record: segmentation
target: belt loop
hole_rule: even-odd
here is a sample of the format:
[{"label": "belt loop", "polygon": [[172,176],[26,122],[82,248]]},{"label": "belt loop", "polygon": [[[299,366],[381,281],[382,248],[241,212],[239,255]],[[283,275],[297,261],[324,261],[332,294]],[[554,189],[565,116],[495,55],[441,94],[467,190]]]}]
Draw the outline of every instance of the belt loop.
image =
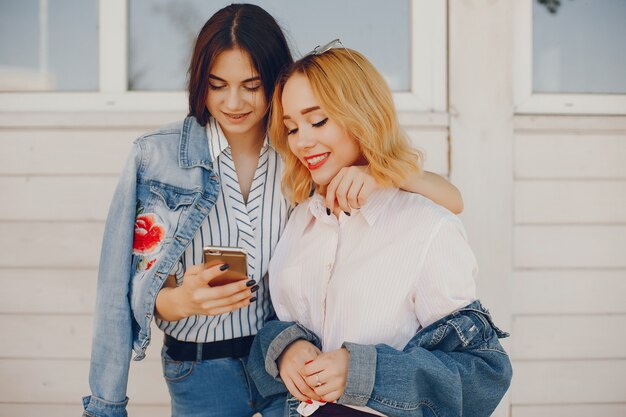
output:
[{"label": "belt loop", "polygon": [[203,359],[203,351],[204,345],[201,343],[197,343],[196,346],[196,362],[201,362]]}]

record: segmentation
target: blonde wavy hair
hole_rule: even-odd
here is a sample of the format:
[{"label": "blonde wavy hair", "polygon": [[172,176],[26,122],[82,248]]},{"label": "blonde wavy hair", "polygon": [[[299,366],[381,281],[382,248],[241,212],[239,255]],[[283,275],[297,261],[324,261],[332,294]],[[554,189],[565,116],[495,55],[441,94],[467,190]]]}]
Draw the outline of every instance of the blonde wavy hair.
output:
[{"label": "blonde wavy hair", "polygon": [[[370,172],[379,184],[386,186],[398,186],[410,175],[421,171],[422,153],[411,146],[406,134],[399,125],[390,89],[381,75],[369,61],[359,52],[345,48],[334,48],[318,55],[308,55],[287,67],[278,81],[273,95],[269,120],[269,134],[275,148],[283,157],[286,163],[282,183],[283,194],[293,203],[299,203],[308,198],[314,185],[309,171],[289,149],[287,131],[283,121],[282,94],[286,83],[295,73],[303,74],[308,80],[320,106],[327,116],[339,124],[358,142],[364,159],[368,162]],[[326,188],[317,186],[318,191],[324,195]]]}]

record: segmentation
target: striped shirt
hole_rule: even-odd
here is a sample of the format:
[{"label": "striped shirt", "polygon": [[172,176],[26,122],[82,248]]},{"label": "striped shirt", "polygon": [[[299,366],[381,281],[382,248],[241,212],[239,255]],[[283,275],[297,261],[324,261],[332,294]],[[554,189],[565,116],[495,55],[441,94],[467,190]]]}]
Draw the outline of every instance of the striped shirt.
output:
[{"label": "striped shirt", "polygon": [[256,334],[273,312],[269,294],[267,276],[269,261],[287,221],[290,209],[281,191],[282,161],[279,155],[269,144],[267,137],[262,148],[246,204],[242,196],[229,144],[216,121],[212,118],[207,125],[207,134],[212,163],[221,183],[221,190],[217,201],[184,253],[175,269],[177,285],[181,285],[184,272],[188,266],[203,263],[203,246],[223,246],[244,248],[248,254],[248,276],[257,281],[260,288],[256,294],[257,300],[246,307],[229,313],[216,316],[197,315],[173,322],[156,319],[157,326],[167,334],[179,340],[194,342],[208,342],[224,340]]}]

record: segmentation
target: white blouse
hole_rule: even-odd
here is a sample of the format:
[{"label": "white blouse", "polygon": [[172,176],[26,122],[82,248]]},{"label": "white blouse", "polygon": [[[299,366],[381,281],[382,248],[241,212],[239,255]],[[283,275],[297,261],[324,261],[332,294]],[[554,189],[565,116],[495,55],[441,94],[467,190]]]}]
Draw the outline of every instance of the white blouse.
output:
[{"label": "white blouse", "polygon": [[466,240],[465,231],[459,219],[449,211],[420,195],[409,193],[394,188],[376,191],[359,211],[354,209],[350,218],[342,213],[338,220],[333,214],[327,216],[323,198],[317,193],[296,207],[277,246],[269,267],[270,290],[275,310],[280,320],[298,322],[318,335],[325,351],[339,349],[344,341],[365,344],[386,344],[401,350],[419,329],[426,326],[475,300],[476,259]]}]

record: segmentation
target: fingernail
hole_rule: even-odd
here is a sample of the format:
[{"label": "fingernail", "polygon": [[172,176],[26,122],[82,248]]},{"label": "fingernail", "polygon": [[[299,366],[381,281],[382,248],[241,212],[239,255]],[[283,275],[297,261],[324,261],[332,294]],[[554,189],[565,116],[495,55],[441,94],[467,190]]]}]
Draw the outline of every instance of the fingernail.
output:
[{"label": "fingernail", "polygon": [[306,362],[305,361],[305,365],[307,365],[313,362],[313,358],[312,360],[310,360]]},{"label": "fingernail", "polygon": [[256,285],[255,286],[251,288],[251,292],[253,293],[257,291],[258,291],[259,287],[260,286]]},{"label": "fingernail", "polygon": [[254,297],[250,298],[250,303],[255,302],[257,299],[257,297]]},{"label": "fingernail", "polygon": [[322,403],[326,403],[327,401],[322,397],[321,396],[320,402]]},{"label": "fingernail", "polygon": [[248,287],[250,287],[256,284],[256,281],[252,279],[250,280],[246,283],[247,288]]},{"label": "fingernail", "polygon": [[227,270],[230,267],[229,264],[224,264],[220,266],[220,270],[223,271]]},{"label": "fingernail", "polygon": [[326,208],[326,212],[328,216],[329,215],[331,214],[331,210],[328,208]]},{"label": "fingernail", "polygon": [[346,211],[343,212],[348,216],[351,216],[351,213]]},{"label": "fingernail", "polygon": [[312,400],[308,399],[306,401],[307,404],[313,404]]}]

